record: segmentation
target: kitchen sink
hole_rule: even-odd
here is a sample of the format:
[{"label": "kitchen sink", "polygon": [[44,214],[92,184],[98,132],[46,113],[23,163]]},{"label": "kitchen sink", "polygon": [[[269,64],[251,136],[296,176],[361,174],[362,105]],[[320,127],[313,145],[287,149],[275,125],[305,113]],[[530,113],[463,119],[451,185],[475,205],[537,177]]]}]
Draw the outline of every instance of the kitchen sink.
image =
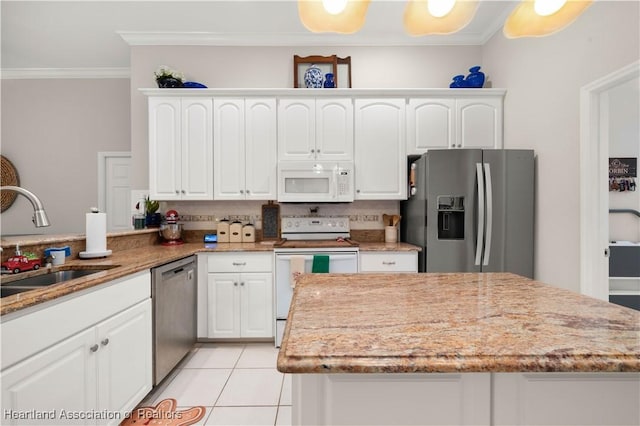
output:
[{"label": "kitchen sink", "polygon": [[109,268],[105,268],[103,269],[67,269],[28,277],[10,282],[4,285],[0,286],[0,298],[10,296],[15,294],[64,282],[89,275],[103,271]]}]

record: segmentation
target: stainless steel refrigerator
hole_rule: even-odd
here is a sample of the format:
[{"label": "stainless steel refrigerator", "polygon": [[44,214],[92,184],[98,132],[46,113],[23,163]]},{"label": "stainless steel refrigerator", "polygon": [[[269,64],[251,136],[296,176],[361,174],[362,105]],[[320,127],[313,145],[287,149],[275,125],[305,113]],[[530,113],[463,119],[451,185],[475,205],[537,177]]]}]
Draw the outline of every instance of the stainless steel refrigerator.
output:
[{"label": "stainless steel refrigerator", "polygon": [[419,255],[419,272],[511,272],[533,278],[534,192],[534,152],[530,150],[506,150],[456,149],[450,150],[430,150],[409,165],[413,176],[409,200],[401,202],[401,240],[422,247],[422,251]]}]

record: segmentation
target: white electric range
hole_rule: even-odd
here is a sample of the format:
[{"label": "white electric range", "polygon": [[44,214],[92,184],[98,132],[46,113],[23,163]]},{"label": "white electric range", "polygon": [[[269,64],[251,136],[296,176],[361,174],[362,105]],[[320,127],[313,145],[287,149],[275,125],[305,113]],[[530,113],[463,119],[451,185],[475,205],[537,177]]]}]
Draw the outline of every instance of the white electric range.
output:
[{"label": "white electric range", "polygon": [[276,337],[276,347],[280,347],[291,302],[295,280],[295,273],[311,273],[315,255],[324,255],[329,257],[328,273],[358,273],[358,246],[350,240],[350,225],[348,216],[309,217],[303,216],[282,216],[281,221],[281,236],[284,241],[274,246],[275,262]]}]

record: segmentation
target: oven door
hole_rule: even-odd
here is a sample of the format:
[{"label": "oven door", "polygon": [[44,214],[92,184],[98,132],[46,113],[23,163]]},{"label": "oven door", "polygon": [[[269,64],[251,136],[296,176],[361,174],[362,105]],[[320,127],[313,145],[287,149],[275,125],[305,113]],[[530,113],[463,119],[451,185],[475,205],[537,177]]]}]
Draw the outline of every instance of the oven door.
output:
[{"label": "oven door", "polygon": [[287,318],[293,293],[293,289],[291,285],[291,261],[293,256],[300,256],[304,257],[304,273],[311,273],[313,262],[313,258],[314,254],[329,255],[329,273],[358,273],[358,251],[351,248],[347,251],[340,251],[333,249],[325,251],[314,249],[310,251],[306,250],[289,250],[282,252],[276,251],[275,256],[276,324],[276,346],[279,348],[285,323]]}]

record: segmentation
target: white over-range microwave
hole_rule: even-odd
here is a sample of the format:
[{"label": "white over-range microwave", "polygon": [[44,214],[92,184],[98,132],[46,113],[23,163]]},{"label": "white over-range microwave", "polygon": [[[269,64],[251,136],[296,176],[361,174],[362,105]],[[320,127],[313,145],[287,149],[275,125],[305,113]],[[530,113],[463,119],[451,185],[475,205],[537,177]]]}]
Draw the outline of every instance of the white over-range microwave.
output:
[{"label": "white over-range microwave", "polygon": [[278,202],[352,202],[354,198],[354,168],[352,162],[328,162],[305,161],[301,162],[278,162]]}]

